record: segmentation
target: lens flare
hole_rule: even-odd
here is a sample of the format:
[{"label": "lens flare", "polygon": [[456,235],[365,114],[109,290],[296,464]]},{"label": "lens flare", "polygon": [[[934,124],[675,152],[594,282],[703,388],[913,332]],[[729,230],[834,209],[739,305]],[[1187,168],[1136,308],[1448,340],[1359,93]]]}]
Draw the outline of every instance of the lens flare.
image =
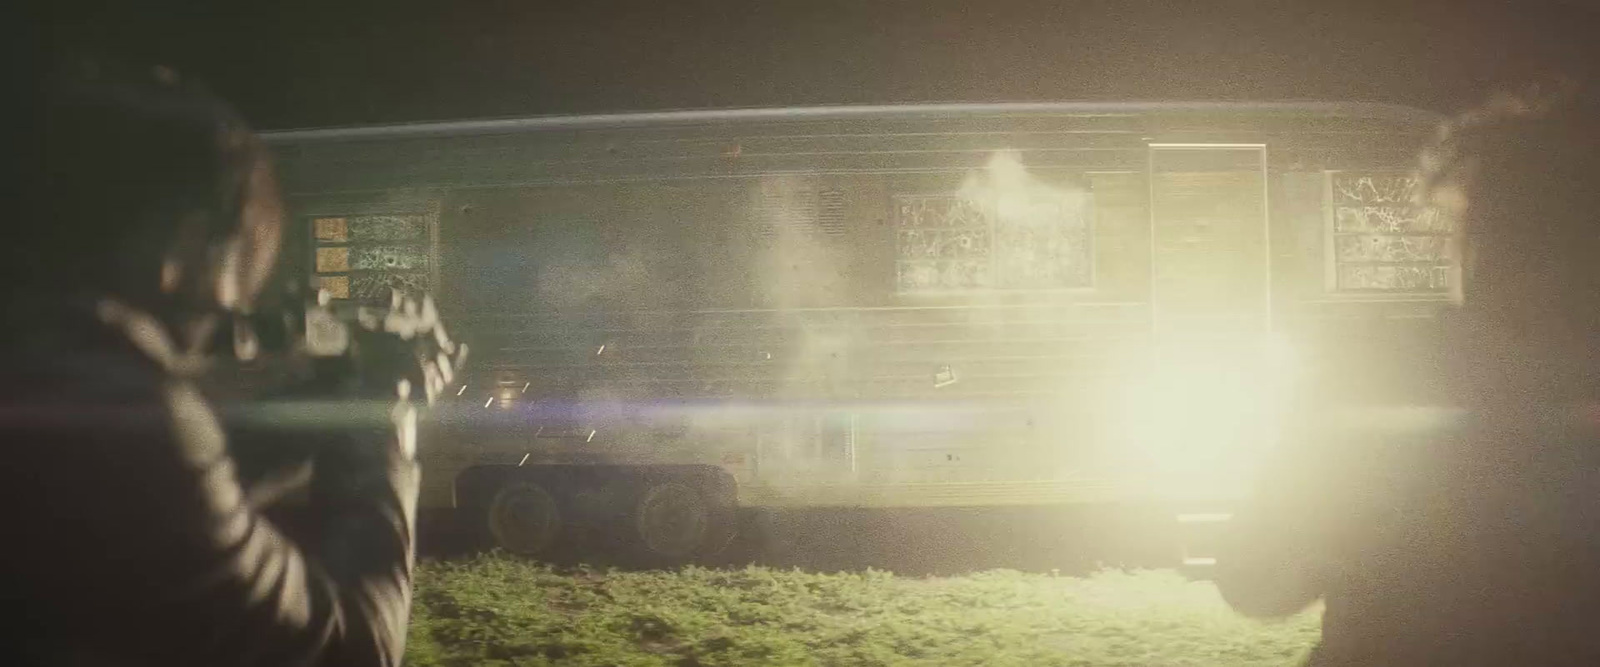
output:
[{"label": "lens flare", "polygon": [[1296,367],[1292,349],[1282,339],[1268,339],[1253,347],[1182,346],[1160,349],[1131,369],[1115,396],[1113,436],[1124,447],[1131,474],[1165,494],[1186,497],[1234,496],[1245,492],[1255,465],[1276,438]]}]

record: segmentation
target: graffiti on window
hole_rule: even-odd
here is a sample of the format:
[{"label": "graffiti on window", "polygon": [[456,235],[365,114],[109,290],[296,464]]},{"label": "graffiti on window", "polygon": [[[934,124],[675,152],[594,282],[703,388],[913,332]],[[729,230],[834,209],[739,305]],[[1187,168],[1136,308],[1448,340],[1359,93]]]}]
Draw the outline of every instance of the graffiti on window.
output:
[{"label": "graffiti on window", "polygon": [[428,248],[418,245],[403,246],[383,245],[375,245],[357,248],[350,266],[356,270],[377,270],[382,271],[428,269]]},{"label": "graffiti on window", "polygon": [[902,229],[976,228],[989,229],[989,221],[979,204],[966,198],[954,196],[900,196],[897,202],[897,222]]},{"label": "graffiti on window", "polygon": [[1351,234],[1335,236],[1336,255],[1339,261],[1347,263],[1372,262],[1403,262],[1447,264],[1450,258],[1449,238],[1441,236],[1411,236]]},{"label": "graffiti on window", "polygon": [[1336,289],[1343,291],[1415,293],[1441,293],[1450,289],[1453,228],[1449,220],[1434,208],[1418,204],[1415,200],[1418,183],[1415,177],[1403,174],[1337,172],[1330,175],[1332,219],[1332,258]]},{"label": "graffiti on window", "polygon": [[1371,290],[1409,292],[1441,292],[1449,289],[1449,267],[1425,266],[1346,265],[1339,267],[1339,283],[1342,288],[1350,290]]},{"label": "graffiti on window", "polygon": [[1045,206],[1037,206],[1027,214],[1012,217],[1002,214],[996,232],[995,264],[998,282],[1004,287],[1022,287],[1029,288],[1086,286],[1090,284],[1089,227],[1083,207],[1070,205],[1083,200],[1074,198],[1060,200]]},{"label": "graffiti on window", "polygon": [[431,261],[432,249],[430,235],[431,215],[419,214],[320,217],[312,220],[311,229],[315,246],[314,261],[315,284],[328,290],[335,299],[380,300],[387,299],[392,288],[417,295],[429,291],[431,284]]},{"label": "graffiti on window", "polygon": [[427,217],[423,215],[373,215],[349,218],[349,234],[352,242],[420,241],[427,235]]},{"label": "graffiti on window", "polygon": [[1085,198],[1078,196],[1023,202],[985,202],[954,195],[902,195],[895,199],[897,289],[904,292],[983,289],[1044,289],[1087,286],[1091,280],[1088,221]]},{"label": "graffiti on window", "polygon": [[391,290],[398,290],[406,294],[419,295],[428,292],[428,275],[424,273],[399,273],[377,272],[373,273],[355,274],[350,283],[350,298],[362,300],[383,300],[389,298]]},{"label": "graffiti on window", "polygon": [[991,253],[990,232],[987,228],[972,229],[902,229],[898,231],[899,257],[904,260],[956,260],[988,257]]}]

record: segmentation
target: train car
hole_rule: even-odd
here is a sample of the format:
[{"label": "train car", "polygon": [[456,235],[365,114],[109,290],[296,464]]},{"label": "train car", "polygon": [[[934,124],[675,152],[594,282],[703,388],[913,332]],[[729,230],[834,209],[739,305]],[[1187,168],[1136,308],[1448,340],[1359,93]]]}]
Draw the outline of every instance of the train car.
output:
[{"label": "train car", "polygon": [[424,507],[453,507],[510,551],[547,554],[581,529],[618,539],[661,562],[687,561],[720,548],[740,511],[792,507],[928,507],[1143,502],[1189,517],[1219,517],[1249,489],[1250,467],[1272,443],[1282,399],[1309,384],[1328,399],[1399,404],[1426,400],[1439,312],[1449,304],[1455,273],[1450,222],[1413,200],[1412,160],[1440,119],[1412,108],[1354,103],[1033,103],[820,107],[547,117],[269,132],[294,218],[291,272],[349,305],[387,297],[391,289],[430,293],[475,356],[426,444]]}]

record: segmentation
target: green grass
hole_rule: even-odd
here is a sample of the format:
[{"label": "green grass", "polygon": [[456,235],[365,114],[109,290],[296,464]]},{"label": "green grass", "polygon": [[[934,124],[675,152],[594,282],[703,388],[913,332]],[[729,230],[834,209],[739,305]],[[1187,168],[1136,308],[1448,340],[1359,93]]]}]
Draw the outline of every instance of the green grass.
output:
[{"label": "green grass", "polygon": [[489,555],[466,561],[422,563],[419,568],[407,661],[411,666],[504,665],[1087,665],[1296,665],[1319,636],[1318,614],[1314,610],[1280,623],[1258,623],[1233,614],[1210,584],[1188,581],[1172,571],[1105,571],[1083,579],[999,570],[950,578],[905,578],[886,573],[820,574],[755,567],[733,570],[690,568],[678,572],[562,571],[505,556]]}]

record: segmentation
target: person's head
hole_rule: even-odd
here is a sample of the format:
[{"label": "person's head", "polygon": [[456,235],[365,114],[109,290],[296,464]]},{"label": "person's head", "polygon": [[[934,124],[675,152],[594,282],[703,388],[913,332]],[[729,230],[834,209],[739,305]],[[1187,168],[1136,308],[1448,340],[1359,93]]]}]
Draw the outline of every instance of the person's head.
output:
[{"label": "person's head", "polygon": [[169,314],[248,310],[268,278],[278,250],[283,210],[266,150],[239,117],[223,103],[160,68],[134,74],[113,74],[100,67],[81,66],[47,84],[43,97],[40,219],[31,225],[25,239],[8,250],[8,266],[26,282],[17,289],[61,295],[113,296],[137,306]]},{"label": "person's head", "polygon": [[1529,352],[1551,356],[1587,354],[1600,340],[1600,133],[1592,97],[1564,81],[1530,88],[1524,95],[1500,95],[1483,107],[1458,117],[1443,129],[1436,144],[1423,157],[1424,196],[1455,221],[1460,233],[1458,251],[1461,267],[1456,286],[1461,308],[1474,326],[1494,328],[1523,343]]}]

